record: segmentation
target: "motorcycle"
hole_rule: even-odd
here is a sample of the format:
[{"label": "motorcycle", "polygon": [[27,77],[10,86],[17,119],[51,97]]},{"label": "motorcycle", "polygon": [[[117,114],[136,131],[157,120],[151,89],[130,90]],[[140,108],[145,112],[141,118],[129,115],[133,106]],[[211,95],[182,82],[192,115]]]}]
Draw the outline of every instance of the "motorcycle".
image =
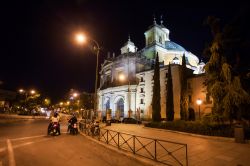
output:
[{"label": "motorcycle", "polygon": [[91,132],[92,136],[96,136],[100,135],[100,130],[99,123],[92,123],[91,126]]},{"label": "motorcycle", "polygon": [[70,134],[77,135],[78,133],[77,123],[72,123],[74,124],[69,124],[70,130]]},{"label": "motorcycle", "polygon": [[59,135],[60,135],[59,129],[60,131],[59,127],[59,123],[57,122],[53,122],[51,125],[50,129],[49,130],[49,134],[54,136]]},{"label": "motorcycle", "polygon": [[95,125],[94,127],[94,131],[93,135],[96,136],[100,135],[100,129],[99,125]]}]

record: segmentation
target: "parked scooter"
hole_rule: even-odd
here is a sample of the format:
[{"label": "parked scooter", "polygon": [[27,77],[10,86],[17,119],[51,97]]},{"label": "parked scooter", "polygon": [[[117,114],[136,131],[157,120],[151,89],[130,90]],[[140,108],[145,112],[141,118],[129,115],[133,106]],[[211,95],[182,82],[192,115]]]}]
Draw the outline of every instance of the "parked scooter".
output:
[{"label": "parked scooter", "polygon": [[[99,136],[100,135],[100,131],[99,122],[97,121],[93,122],[91,122],[89,126],[90,131],[92,136]],[[90,133],[87,134],[90,135]]]}]

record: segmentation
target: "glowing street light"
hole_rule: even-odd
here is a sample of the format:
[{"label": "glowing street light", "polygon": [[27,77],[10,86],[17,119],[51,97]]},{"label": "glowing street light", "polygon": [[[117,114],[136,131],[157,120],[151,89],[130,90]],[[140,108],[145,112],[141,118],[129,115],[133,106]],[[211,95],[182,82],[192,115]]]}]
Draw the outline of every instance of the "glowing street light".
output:
[{"label": "glowing street light", "polygon": [[80,33],[79,33],[75,35],[75,38],[78,44],[82,44],[86,42],[86,36],[84,34]]},{"label": "glowing street light", "polygon": [[31,90],[30,92],[33,96],[36,92],[35,90]]},{"label": "glowing street light", "polygon": [[30,90],[30,91],[22,89],[19,89],[18,91],[22,96],[23,94],[25,98],[24,99],[24,108],[26,109],[27,108],[27,104],[28,96],[30,95],[31,96],[37,93],[36,92],[35,90]]},{"label": "glowing street light", "polygon": [[199,120],[200,118],[200,106],[202,103],[202,101],[199,97],[196,101],[196,102],[199,107]]},{"label": "glowing street light", "polygon": [[78,95],[78,93],[73,93],[73,97],[77,97]]},{"label": "glowing street light", "polygon": [[94,111],[98,111],[96,110],[97,106],[97,91],[98,75],[98,68],[99,56],[100,48],[101,50],[100,46],[97,41],[91,38],[86,37],[83,33],[79,33],[75,35],[75,39],[78,44],[82,44],[86,43],[87,39],[91,40],[94,44],[93,50],[95,51],[96,55],[96,72],[95,85],[95,89],[94,104]]}]

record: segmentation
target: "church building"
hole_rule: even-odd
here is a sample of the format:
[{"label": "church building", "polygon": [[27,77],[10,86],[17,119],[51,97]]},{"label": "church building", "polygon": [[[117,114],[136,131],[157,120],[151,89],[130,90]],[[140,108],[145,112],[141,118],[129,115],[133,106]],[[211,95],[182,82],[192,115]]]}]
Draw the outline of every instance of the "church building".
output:
[{"label": "church building", "polygon": [[[198,57],[178,44],[170,40],[170,31],[164,26],[162,19],[159,25],[154,19],[153,25],[149,27],[144,34],[145,36],[145,46],[143,49],[139,50],[129,37],[127,42],[122,46],[120,56],[109,55],[101,66],[100,75],[100,86],[98,90],[98,106],[99,116],[106,116],[107,110],[111,111],[111,115],[113,119],[131,117],[142,119],[152,119],[152,105],[151,107],[153,92],[153,77],[155,56],[158,54],[159,57],[160,67],[161,117],[166,119],[166,90],[168,66],[170,64],[172,74],[174,103],[175,119],[180,119],[180,92],[181,88],[180,73],[183,55],[185,55],[186,61],[186,66],[191,73],[188,77],[188,87],[189,108],[194,109],[197,117],[198,115],[198,111],[203,115],[206,113],[211,111],[212,104],[203,84],[205,77],[203,68],[205,63],[199,61]],[[196,103],[197,100],[201,100],[202,104],[198,106]]]}]

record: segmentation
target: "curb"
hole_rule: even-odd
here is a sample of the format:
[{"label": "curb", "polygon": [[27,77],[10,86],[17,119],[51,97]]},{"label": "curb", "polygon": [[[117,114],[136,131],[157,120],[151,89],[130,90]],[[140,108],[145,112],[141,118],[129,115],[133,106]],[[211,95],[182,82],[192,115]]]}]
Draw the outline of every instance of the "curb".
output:
[{"label": "curb", "polygon": [[155,162],[149,159],[136,155],[133,154],[129,152],[127,152],[121,149],[120,151],[117,147],[116,147],[109,145],[95,139],[90,136],[85,136],[87,135],[83,133],[83,132],[79,130],[79,133],[86,138],[97,143],[102,146],[116,152],[120,154],[125,155],[131,159],[136,160],[142,163],[143,165],[148,166],[163,166],[165,165],[157,162]]}]

